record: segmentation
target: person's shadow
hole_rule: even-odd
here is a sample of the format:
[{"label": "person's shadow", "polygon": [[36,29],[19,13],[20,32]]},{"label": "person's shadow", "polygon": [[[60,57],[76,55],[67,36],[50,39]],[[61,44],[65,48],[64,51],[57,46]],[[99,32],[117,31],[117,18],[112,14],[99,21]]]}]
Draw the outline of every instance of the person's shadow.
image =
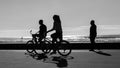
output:
[{"label": "person's shadow", "polygon": [[68,65],[68,61],[66,60],[70,60],[75,58],[71,56],[52,56],[50,57],[47,59],[46,59],[45,63],[52,63],[56,64],[58,68],[61,68],[69,66]]},{"label": "person's shadow", "polygon": [[92,51],[94,52],[101,55],[108,56],[113,56],[110,54],[106,53],[102,51]]},{"label": "person's shadow", "polygon": [[47,55],[44,53],[37,54],[33,53],[25,53],[25,55],[27,55],[31,57],[36,60],[41,60],[45,63],[52,63],[56,64],[58,68],[67,67],[68,65],[68,61],[66,60],[70,60],[75,58],[71,56],[55,56]]},{"label": "person's shadow", "polygon": [[[68,61],[65,59],[59,56],[54,56],[52,60],[54,62],[54,64],[56,64],[57,65],[57,67],[67,67],[68,66]],[[54,62],[55,61],[55,62]]]},{"label": "person's shadow", "polygon": [[47,57],[48,59],[48,56],[44,53],[34,54],[36,53],[25,53],[25,55],[29,55],[27,56],[34,58],[32,59],[41,60],[45,61]]}]

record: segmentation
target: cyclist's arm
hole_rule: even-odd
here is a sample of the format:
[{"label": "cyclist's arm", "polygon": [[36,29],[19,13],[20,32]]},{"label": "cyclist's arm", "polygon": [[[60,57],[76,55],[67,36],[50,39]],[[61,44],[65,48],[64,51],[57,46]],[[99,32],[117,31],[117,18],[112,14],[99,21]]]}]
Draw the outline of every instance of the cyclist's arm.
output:
[{"label": "cyclist's arm", "polygon": [[53,31],[55,29],[51,28],[53,29],[48,30],[47,33]]},{"label": "cyclist's arm", "polygon": [[47,33],[52,31],[55,30],[55,26],[53,26],[53,28],[47,31]]},{"label": "cyclist's arm", "polygon": [[55,30],[55,26],[56,28],[55,23],[53,23],[53,28],[47,31],[47,33],[52,31]]}]

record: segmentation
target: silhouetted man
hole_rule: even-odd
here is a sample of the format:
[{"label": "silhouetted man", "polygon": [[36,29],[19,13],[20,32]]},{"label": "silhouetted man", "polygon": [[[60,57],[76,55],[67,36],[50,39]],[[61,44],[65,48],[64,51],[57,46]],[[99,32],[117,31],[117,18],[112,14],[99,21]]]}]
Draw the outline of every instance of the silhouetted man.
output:
[{"label": "silhouetted man", "polygon": [[91,23],[90,32],[90,37],[91,47],[90,51],[94,51],[95,41],[95,39],[97,35],[97,26],[95,25],[95,21],[93,20],[91,20],[90,25]]},{"label": "silhouetted man", "polygon": [[37,32],[38,33],[33,35],[35,39],[35,40],[37,44],[37,38],[35,37],[39,37],[39,42],[41,42],[43,38],[44,39],[46,36],[47,29],[46,25],[43,24],[43,20],[39,20],[39,26],[40,24],[39,31]]},{"label": "silhouetted man", "polygon": [[[56,32],[51,35],[52,41],[53,44],[58,40],[56,39],[59,39],[61,43],[63,36],[62,38],[63,34],[62,36],[62,30],[61,21],[59,15],[54,15],[53,17],[54,23],[53,24],[53,28],[47,31],[48,32],[52,32],[50,31],[56,30],[54,31]],[[54,44],[53,47],[53,52],[50,54],[56,54],[56,46]]]}]

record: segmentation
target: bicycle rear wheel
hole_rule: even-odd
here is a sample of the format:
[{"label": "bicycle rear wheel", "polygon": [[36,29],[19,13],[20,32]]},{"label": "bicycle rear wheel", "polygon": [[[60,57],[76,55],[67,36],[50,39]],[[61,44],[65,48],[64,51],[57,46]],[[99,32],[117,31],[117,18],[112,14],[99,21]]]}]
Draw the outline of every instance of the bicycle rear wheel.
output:
[{"label": "bicycle rear wheel", "polygon": [[58,49],[58,53],[63,56],[66,56],[70,54],[72,50],[70,46],[68,45],[71,44],[67,41],[63,40],[59,45]]},{"label": "bicycle rear wheel", "polygon": [[34,42],[31,40],[26,43],[27,47],[26,51],[30,53],[32,53],[34,51],[33,44],[34,46]]}]

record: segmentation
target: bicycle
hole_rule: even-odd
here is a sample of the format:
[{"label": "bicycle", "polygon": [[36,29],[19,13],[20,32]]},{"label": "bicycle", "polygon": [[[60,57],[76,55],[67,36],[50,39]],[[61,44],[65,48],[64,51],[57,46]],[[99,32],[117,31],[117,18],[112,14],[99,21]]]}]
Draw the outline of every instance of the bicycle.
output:
[{"label": "bicycle", "polygon": [[[69,41],[63,40],[61,42],[57,40],[55,44],[54,45],[56,45],[56,50],[60,55],[65,56],[66,56],[70,54],[72,50],[70,46],[68,45],[71,43],[67,42]],[[54,47],[50,45],[53,45],[52,42],[50,39],[46,38],[44,38],[42,42],[39,44],[37,44],[41,46],[41,48],[42,52],[46,53],[50,53],[53,48],[51,47]],[[27,52],[31,53],[34,52],[37,54],[39,54],[40,50],[39,52],[40,49],[36,49],[35,46],[36,45],[37,45],[33,37],[32,31],[30,31],[30,33],[32,36],[32,40],[30,40],[26,43],[27,45]],[[37,42],[38,42],[38,41],[37,40]]]},{"label": "bicycle", "polygon": [[[35,52],[37,55],[39,52],[39,48],[37,51],[36,47],[38,46],[41,47],[42,52],[47,53],[51,52],[50,51],[50,49],[48,48],[51,43],[50,44],[49,39],[45,38],[40,42],[37,40],[39,39],[38,36],[36,40],[38,41],[35,41],[35,38],[33,36],[35,34],[32,34],[32,30],[30,30],[30,34],[32,35],[32,38],[31,40],[27,41],[26,46],[27,44],[27,50],[26,48],[27,52],[31,53]],[[47,45],[46,46],[46,44],[47,44]]]}]

